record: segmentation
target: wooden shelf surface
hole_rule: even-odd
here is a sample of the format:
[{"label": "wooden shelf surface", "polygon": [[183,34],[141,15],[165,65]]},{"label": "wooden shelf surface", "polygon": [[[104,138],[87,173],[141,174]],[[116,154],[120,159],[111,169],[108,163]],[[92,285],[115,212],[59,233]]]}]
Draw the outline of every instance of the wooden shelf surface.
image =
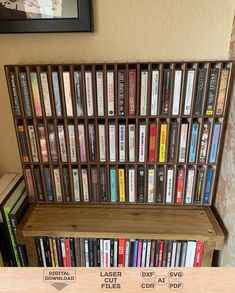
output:
[{"label": "wooden shelf surface", "polygon": [[31,205],[17,229],[17,238],[23,244],[25,237],[47,236],[50,237],[73,237],[106,238],[118,238],[122,237],[126,238],[149,239],[202,240],[215,242],[215,249],[222,249],[224,241],[224,235],[210,208],[211,207],[165,207],[147,206],[113,206],[83,205],[42,204]]}]

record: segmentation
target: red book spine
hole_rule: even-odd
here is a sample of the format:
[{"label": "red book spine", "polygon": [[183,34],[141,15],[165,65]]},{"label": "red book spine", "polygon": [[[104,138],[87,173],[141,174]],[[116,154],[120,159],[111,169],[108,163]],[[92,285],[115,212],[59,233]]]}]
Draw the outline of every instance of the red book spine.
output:
[{"label": "red book spine", "polygon": [[150,135],[149,148],[149,160],[150,162],[154,162],[155,161],[156,145],[156,132],[157,128],[156,124],[150,124],[150,133],[149,137]]},{"label": "red book spine", "polygon": [[125,240],[126,239],[122,238],[120,240],[119,238],[119,243],[118,258],[118,267],[124,267],[125,265]]},{"label": "red book spine", "polygon": [[162,267],[163,254],[164,242],[165,241],[160,241],[159,253],[158,266],[158,267]]},{"label": "red book spine", "polygon": [[204,242],[202,241],[197,241],[195,256],[194,261],[194,267],[201,267],[203,252],[204,246]]},{"label": "red book spine", "polygon": [[136,114],[136,69],[133,69],[129,70],[129,116],[135,116]]},{"label": "red book spine", "polygon": [[71,267],[71,263],[70,252],[69,239],[67,238],[65,238],[65,243],[66,257],[66,265],[67,267]]},{"label": "red book spine", "polygon": [[154,239],[151,244],[151,248],[150,263],[150,267],[153,267],[154,265],[155,253],[156,247],[156,243]]},{"label": "red book spine", "polygon": [[178,172],[177,181],[177,185],[176,202],[177,204],[181,204],[183,201],[183,194],[184,178],[184,169],[179,169]]}]

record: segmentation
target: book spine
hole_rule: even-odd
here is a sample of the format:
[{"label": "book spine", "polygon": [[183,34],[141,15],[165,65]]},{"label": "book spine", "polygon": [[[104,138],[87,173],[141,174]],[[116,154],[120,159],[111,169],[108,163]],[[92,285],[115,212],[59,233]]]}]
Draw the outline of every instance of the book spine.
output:
[{"label": "book spine", "polygon": [[125,267],[125,240],[124,238],[120,238],[119,241],[118,256],[118,267]]},{"label": "book spine", "polygon": [[142,251],[143,242],[144,241],[140,240],[138,242],[138,250],[137,263],[137,267],[141,267],[141,263]]},{"label": "book spine", "polygon": [[138,251],[138,240],[135,240],[134,248],[134,252],[133,261],[132,267],[137,267],[137,263]]},{"label": "book spine", "polygon": [[145,240],[143,240],[142,249],[141,261],[141,265],[139,266],[144,267],[146,266],[146,260],[147,246],[147,241]]},{"label": "book spine", "polygon": [[125,243],[125,267],[129,267],[130,263],[130,240],[126,240]]},{"label": "book spine", "polygon": [[203,241],[197,241],[196,245],[196,249],[194,261],[194,267],[201,267],[203,255],[204,243]]}]

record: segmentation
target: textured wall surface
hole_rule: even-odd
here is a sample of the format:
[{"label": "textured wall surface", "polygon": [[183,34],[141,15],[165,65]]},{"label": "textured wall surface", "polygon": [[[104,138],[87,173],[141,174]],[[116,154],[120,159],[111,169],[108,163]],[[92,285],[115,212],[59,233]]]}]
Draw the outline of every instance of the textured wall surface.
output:
[{"label": "textured wall surface", "polygon": [[[221,168],[220,177],[217,195],[216,207],[222,219],[226,229],[228,233],[225,246],[223,250],[219,255],[219,266],[230,266],[235,267],[235,80],[233,83],[233,90],[231,98],[231,103],[227,131],[226,135]],[[233,28],[232,30],[230,48],[230,58],[233,58],[235,61],[235,14],[234,16]]]},{"label": "textured wall surface", "polygon": [[20,171],[20,165],[9,101],[3,67],[4,64],[21,63],[51,62],[104,61],[166,60],[217,59],[226,59],[228,55],[229,44],[234,6],[234,0],[199,0],[195,1],[179,0],[94,0],[94,33],[34,34],[0,35],[0,175],[6,171]]}]

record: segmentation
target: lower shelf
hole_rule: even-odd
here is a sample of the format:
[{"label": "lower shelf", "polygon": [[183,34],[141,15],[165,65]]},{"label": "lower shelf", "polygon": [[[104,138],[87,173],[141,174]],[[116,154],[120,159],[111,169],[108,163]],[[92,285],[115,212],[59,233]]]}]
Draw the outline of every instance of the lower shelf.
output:
[{"label": "lower shelf", "polygon": [[44,205],[35,204],[30,207],[17,229],[17,237],[19,242],[26,245],[27,250],[31,266],[37,266],[37,256],[34,238],[42,236],[53,237],[98,238],[154,239],[175,240],[200,240],[205,242],[202,265],[210,267],[214,250],[221,250],[224,242],[224,235],[210,208],[211,207],[177,207],[133,206],[118,206],[82,205],[84,206],[52,204]]}]

